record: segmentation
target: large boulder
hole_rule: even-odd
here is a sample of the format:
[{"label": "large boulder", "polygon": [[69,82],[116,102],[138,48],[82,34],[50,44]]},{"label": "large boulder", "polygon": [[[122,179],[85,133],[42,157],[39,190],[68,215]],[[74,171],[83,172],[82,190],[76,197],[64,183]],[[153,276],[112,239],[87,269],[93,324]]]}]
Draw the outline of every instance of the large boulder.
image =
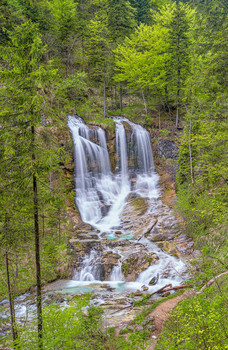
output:
[{"label": "large boulder", "polygon": [[148,267],[154,263],[155,263],[158,258],[154,253],[152,253],[140,251],[141,252],[136,252],[128,256],[128,258],[123,261],[122,264],[122,271],[126,281],[134,281],[140,273],[147,269]]},{"label": "large boulder", "polygon": [[110,275],[114,266],[115,266],[118,264],[118,260],[122,257],[120,255],[114,252],[110,251],[104,251],[102,254],[101,260],[102,268],[102,273],[103,271],[101,278],[103,280],[110,280]]}]

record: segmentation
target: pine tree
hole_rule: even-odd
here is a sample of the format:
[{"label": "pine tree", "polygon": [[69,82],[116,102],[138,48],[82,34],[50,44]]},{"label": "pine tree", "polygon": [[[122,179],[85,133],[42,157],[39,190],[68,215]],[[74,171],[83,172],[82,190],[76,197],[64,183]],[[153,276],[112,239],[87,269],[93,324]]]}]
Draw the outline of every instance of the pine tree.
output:
[{"label": "pine tree", "polygon": [[[20,195],[23,199],[21,204],[25,211],[32,213],[33,217],[34,229],[36,264],[37,305],[39,349],[42,349],[42,315],[41,292],[40,244],[39,213],[39,194],[38,186],[42,186],[41,178],[48,174],[54,164],[50,160],[50,158],[58,160],[58,155],[41,148],[42,144],[37,141],[37,131],[42,129],[45,114],[47,118],[49,101],[48,100],[47,88],[57,76],[57,70],[51,64],[47,65],[41,63],[45,47],[42,43],[41,36],[36,25],[29,20],[20,26],[16,27],[13,31],[8,33],[9,39],[9,45],[5,46],[1,53],[5,69],[1,71],[2,81],[4,85],[0,92],[2,105],[0,114],[1,122],[1,126],[4,131],[3,136],[4,142],[2,151],[4,154],[6,169],[9,164],[8,178],[4,182],[5,187],[11,183],[16,185],[11,188],[21,187],[22,195],[15,190],[15,195]],[[10,202],[6,199],[4,205],[13,210],[11,198]],[[43,150],[45,157],[42,157]],[[23,200],[26,196],[27,201]]]},{"label": "pine tree", "polygon": [[121,42],[125,37],[130,35],[135,27],[136,27],[135,15],[135,11],[132,6],[131,6],[129,1],[125,0],[108,0],[108,28],[110,32],[111,37],[114,42]]},{"label": "pine tree", "polygon": [[189,50],[189,41],[188,34],[189,26],[185,11],[183,7],[179,2],[177,2],[170,25],[170,32],[169,36],[170,44],[170,55],[171,53],[170,62],[170,71],[174,90],[175,88],[176,98],[176,127],[178,126],[179,118],[179,113],[180,103],[182,92],[184,88],[185,81],[189,72],[190,55]]},{"label": "pine tree", "polygon": [[138,24],[142,23],[149,24],[151,20],[151,10],[150,1],[148,0],[130,0],[131,6],[136,9],[136,17],[135,15]]}]

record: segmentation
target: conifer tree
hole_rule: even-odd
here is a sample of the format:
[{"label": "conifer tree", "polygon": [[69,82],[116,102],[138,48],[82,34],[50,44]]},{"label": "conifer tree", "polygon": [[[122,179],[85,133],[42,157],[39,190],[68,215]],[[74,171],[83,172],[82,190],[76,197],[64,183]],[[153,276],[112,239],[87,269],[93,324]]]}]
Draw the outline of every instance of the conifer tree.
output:
[{"label": "conifer tree", "polygon": [[170,25],[170,32],[169,36],[170,44],[170,64],[169,69],[170,69],[172,85],[175,90],[176,96],[175,95],[176,105],[176,127],[178,126],[179,118],[179,112],[181,95],[184,88],[185,81],[189,72],[189,63],[190,59],[189,46],[189,41],[188,34],[189,26],[184,8],[179,2],[177,2]]},{"label": "conifer tree", "polygon": [[135,16],[138,24],[142,23],[149,24],[151,20],[151,10],[150,1],[148,0],[130,0],[131,6],[136,9],[136,14]]},{"label": "conifer tree", "polygon": [[[53,153],[49,154],[45,149],[45,159],[42,155],[42,151],[37,139],[37,129],[42,127],[44,120],[44,115],[48,113],[48,99],[47,88],[57,76],[57,70],[51,64],[47,65],[41,63],[45,48],[43,44],[36,24],[34,24],[29,20],[9,33],[9,45],[1,51],[2,58],[5,69],[1,71],[2,81],[5,87],[0,90],[2,106],[0,114],[1,122],[1,126],[5,132],[3,136],[5,140],[3,149],[4,153],[9,154],[6,158],[6,166],[9,162],[13,167],[9,175],[10,182],[14,183],[24,188],[22,199],[25,195],[30,199],[22,204],[33,214],[35,244],[36,264],[37,304],[38,332],[39,349],[42,349],[42,315],[41,292],[40,242],[39,215],[39,206],[38,185],[39,179],[49,172],[52,166],[50,158],[58,158]],[[3,204],[7,206],[7,201]]]},{"label": "conifer tree", "polygon": [[108,0],[108,28],[110,32],[111,39],[115,42],[121,42],[125,37],[130,35],[135,27],[136,27],[135,12],[134,8],[131,6],[129,1],[125,0]]}]

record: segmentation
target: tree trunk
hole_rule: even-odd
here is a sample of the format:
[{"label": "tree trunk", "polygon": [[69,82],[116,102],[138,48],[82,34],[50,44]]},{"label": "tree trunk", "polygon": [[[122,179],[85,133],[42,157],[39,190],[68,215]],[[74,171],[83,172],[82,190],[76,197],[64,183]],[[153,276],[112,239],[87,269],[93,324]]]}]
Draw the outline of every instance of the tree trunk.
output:
[{"label": "tree trunk", "polygon": [[[14,347],[15,348],[16,348],[18,344],[17,345],[18,336],[16,326],[15,315],[14,302],[12,293],[11,289],[10,276],[9,267],[8,250],[6,246],[5,253],[5,263],[7,279],[7,283],[8,295],[10,307],[11,328]],[[4,225],[5,237],[6,244],[7,246],[8,227],[8,217],[9,216],[5,215],[5,221]]]},{"label": "tree trunk", "polygon": [[188,141],[189,145],[189,149],[190,163],[191,179],[193,185],[194,183],[194,177],[193,170],[192,159],[191,144],[191,131],[192,125],[191,121],[191,117],[190,115],[189,128],[189,139]]},{"label": "tree trunk", "polygon": [[115,109],[117,106],[117,92],[116,83],[115,81],[114,92],[115,105]]},{"label": "tree trunk", "polygon": [[178,92],[177,99],[176,114],[176,129],[178,127],[179,117],[179,89]]},{"label": "tree trunk", "polygon": [[59,240],[59,245],[61,242],[61,216],[59,211],[58,225]]},{"label": "tree trunk", "polygon": [[83,66],[82,69],[84,73],[85,71],[85,59],[84,44],[84,40],[82,37],[82,54],[83,58],[82,56],[83,60]]},{"label": "tree trunk", "polygon": [[45,220],[45,216],[43,213],[42,217],[43,223],[43,238],[45,235],[45,225],[44,218]]},{"label": "tree trunk", "polygon": [[[36,274],[37,296],[37,308],[38,330],[38,349],[41,350],[43,349],[42,334],[43,336],[42,325],[42,310],[41,289],[41,275],[40,254],[39,229],[38,208],[38,198],[37,181],[37,177],[35,173],[33,173],[33,200],[34,220],[34,224],[35,244],[36,266]],[[32,153],[32,159],[34,163],[35,161],[35,154],[34,150],[35,144],[34,146],[35,140],[35,130],[33,125],[32,127],[32,148],[33,146]]]},{"label": "tree trunk", "polygon": [[177,97],[176,112],[176,128],[178,127],[179,117],[179,104],[180,88],[180,70],[178,67],[178,74],[177,89]]},{"label": "tree trunk", "polygon": [[160,107],[159,109],[159,131],[161,129],[161,125],[160,114]]},{"label": "tree trunk", "polygon": [[180,58],[179,54],[180,46],[180,38],[178,33],[177,51],[178,52],[177,55],[177,95],[176,118],[176,128],[178,127],[179,117],[179,105],[180,89]]},{"label": "tree trunk", "polygon": [[122,113],[122,83],[120,83],[120,110]]},{"label": "tree trunk", "polygon": [[104,119],[106,116],[106,82],[105,69],[105,65],[104,67]]},{"label": "tree trunk", "polygon": [[141,86],[141,91],[144,105],[146,114],[147,117],[148,115],[147,106],[145,98],[142,87]]},{"label": "tree trunk", "polygon": [[10,277],[9,274],[9,267],[8,252],[6,248],[5,253],[5,261],[6,267],[7,281],[8,295],[10,307],[11,326],[12,336],[13,340],[14,348],[17,348],[17,344],[18,336],[16,327],[15,316],[14,303],[11,291]]}]

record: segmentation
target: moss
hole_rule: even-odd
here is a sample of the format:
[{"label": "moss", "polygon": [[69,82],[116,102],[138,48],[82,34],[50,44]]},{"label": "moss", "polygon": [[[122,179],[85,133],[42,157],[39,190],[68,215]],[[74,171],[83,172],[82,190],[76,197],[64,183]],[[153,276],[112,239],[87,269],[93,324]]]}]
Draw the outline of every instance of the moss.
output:
[{"label": "moss", "polygon": [[123,265],[122,263],[122,270],[124,275],[127,275],[129,272],[129,264],[128,263],[124,263]]},{"label": "moss", "polygon": [[153,258],[145,257],[145,260],[149,262],[151,265],[154,260]]}]

